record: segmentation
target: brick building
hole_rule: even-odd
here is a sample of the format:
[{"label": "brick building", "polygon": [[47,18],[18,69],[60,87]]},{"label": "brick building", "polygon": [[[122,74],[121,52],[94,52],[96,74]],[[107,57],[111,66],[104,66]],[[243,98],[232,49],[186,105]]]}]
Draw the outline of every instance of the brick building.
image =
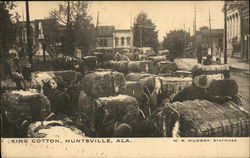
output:
[{"label": "brick building", "polygon": [[133,34],[131,30],[117,30],[116,31],[115,26],[99,26],[97,30],[97,41],[96,49],[99,50],[103,49],[106,50],[110,50],[115,48],[122,49],[128,49],[132,47],[133,45]]}]

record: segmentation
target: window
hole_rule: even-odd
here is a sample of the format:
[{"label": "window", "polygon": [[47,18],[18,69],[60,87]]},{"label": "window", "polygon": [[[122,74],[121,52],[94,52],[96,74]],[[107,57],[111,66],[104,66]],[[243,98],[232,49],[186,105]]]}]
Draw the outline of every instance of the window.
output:
[{"label": "window", "polygon": [[127,41],[127,45],[130,45],[130,37],[128,37],[126,39]]},{"label": "window", "polygon": [[100,39],[99,42],[99,46],[102,47],[107,47],[107,39]]},{"label": "window", "polygon": [[115,39],[115,45],[118,46],[119,42],[119,38],[117,36]]},{"label": "window", "polygon": [[123,37],[121,37],[121,46],[124,46],[124,42],[125,38]]}]

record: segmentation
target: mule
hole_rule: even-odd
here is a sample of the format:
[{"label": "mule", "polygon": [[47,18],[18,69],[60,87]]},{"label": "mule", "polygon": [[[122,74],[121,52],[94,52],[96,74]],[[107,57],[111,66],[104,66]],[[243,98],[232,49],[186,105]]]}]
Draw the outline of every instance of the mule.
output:
[{"label": "mule", "polygon": [[68,93],[67,92],[67,88],[66,88],[62,91],[60,91],[51,85],[50,79],[49,81],[45,82],[43,80],[43,92],[46,97],[47,95],[47,97],[51,104],[51,111],[55,113],[56,114],[61,114],[72,115],[73,109],[71,105],[71,99]]}]

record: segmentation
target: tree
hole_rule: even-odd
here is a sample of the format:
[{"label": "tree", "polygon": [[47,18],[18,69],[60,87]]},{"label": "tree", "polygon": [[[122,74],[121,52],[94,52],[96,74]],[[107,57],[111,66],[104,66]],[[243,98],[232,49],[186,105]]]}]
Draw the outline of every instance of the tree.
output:
[{"label": "tree", "polygon": [[67,1],[69,2],[64,2],[60,4],[59,3],[58,9],[56,9],[50,12],[50,17],[48,18],[55,19],[59,22],[67,26],[67,30],[66,39],[65,37],[66,42],[64,43],[67,43],[66,48],[68,48],[68,55],[72,55],[73,52],[76,47],[81,49],[84,50],[89,49],[92,44],[93,46],[94,40],[94,26],[92,23],[92,19],[87,13],[88,3],[83,1]]},{"label": "tree", "polygon": [[203,26],[199,28],[199,31],[202,32],[210,29],[206,26]]},{"label": "tree", "polygon": [[158,31],[155,30],[156,26],[154,24],[151,19],[148,19],[147,14],[143,12],[142,12],[137,15],[134,25],[134,33],[133,31],[134,40],[133,42],[134,46],[139,47],[152,47],[156,52],[158,49],[159,42],[158,39]]},{"label": "tree", "polygon": [[164,49],[168,49],[172,54],[173,52],[174,57],[183,57],[184,51],[184,50],[188,45],[188,44],[190,41],[190,36],[188,32],[181,30],[175,30],[173,31],[169,31],[171,32],[167,33],[165,37],[164,36],[163,47]]},{"label": "tree", "polygon": [[1,1],[0,4],[0,53],[1,57],[3,57],[7,56],[9,49],[11,49],[15,43],[16,41],[17,28],[15,24],[15,23],[18,19],[20,17],[16,12],[14,15],[10,13],[10,10],[13,10],[16,6],[14,2],[12,1]]}]

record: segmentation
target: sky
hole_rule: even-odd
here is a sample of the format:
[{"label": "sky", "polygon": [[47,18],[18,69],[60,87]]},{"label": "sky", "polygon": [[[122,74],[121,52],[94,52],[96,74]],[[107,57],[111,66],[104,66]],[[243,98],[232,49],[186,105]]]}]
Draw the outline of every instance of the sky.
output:
[{"label": "sky", "polygon": [[[99,12],[99,26],[106,25],[113,25],[117,29],[129,29],[135,18],[140,12],[145,12],[152,21],[156,26],[156,30],[158,30],[158,38],[161,42],[168,31],[172,30],[185,29],[188,33],[189,29],[192,36],[193,32],[193,28],[194,10],[196,4],[196,26],[197,30],[202,26],[209,26],[209,11],[210,9],[211,21],[211,28],[214,29],[223,28],[224,24],[224,17],[222,9],[224,2],[222,1],[89,1],[88,13],[92,18],[95,25],[97,17],[97,12]],[[30,20],[41,19],[49,16],[49,12],[54,9],[58,8],[58,4],[61,1],[33,1],[29,2]],[[17,12],[21,15],[21,20],[26,20],[25,9],[25,2],[19,1],[15,10]]]}]

